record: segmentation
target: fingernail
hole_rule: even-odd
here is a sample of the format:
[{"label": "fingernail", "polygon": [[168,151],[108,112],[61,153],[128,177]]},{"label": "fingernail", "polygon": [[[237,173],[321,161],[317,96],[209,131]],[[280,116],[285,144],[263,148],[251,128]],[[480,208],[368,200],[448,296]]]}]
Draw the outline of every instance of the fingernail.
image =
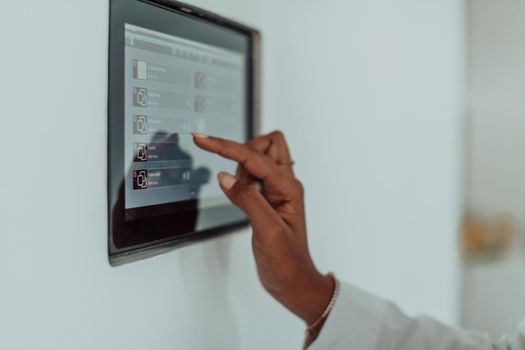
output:
[{"label": "fingernail", "polygon": [[223,188],[227,189],[225,190],[230,190],[234,185],[237,181],[237,178],[226,172],[223,171],[219,172],[217,177],[219,182]]},{"label": "fingernail", "polygon": [[208,138],[208,136],[200,133],[194,132],[193,131],[192,135],[197,138]]}]

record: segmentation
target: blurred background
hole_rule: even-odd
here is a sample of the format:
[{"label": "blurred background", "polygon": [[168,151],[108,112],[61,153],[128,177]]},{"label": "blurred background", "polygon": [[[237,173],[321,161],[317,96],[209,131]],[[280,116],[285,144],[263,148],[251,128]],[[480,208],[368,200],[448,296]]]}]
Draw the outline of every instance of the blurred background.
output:
[{"label": "blurred background", "polygon": [[[518,321],[525,316],[525,241],[525,188],[519,181],[525,178],[525,118],[525,0],[288,0],[187,0],[190,3],[261,29],[263,40],[262,133],[281,128],[286,134],[296,163],[296,172],[306,187],[310,249],[321,271],[334,271],[342,279],[398,303],[408,314],[425,313],[449,324],[482,330],[496,336],[514,331]],[[263,291],[258,282],[251,251],[249,230],[186,247],[157,257],[113,269],[107,260],[106,164],[108,1],[61,0],[12,2],[0,0],[0,30],[4,33],[0,57],[3,135],[0,141],[4,149],[0,201],[0,279],[0,348],[13,349],[292,349],[301,347],[304,325]]]},{"label": "blurred background", "polygon": [[523,160],[525,121],[525,106],[523,102],[525,83],[525,68],[522,63],[525,58],[525,47],[521,39],[525,33],[525,1],[515,0],[492,1],[482,0],[471,0],[467,3],[468,13],[467,89],[468,95],[465,140],[465,213],[462,240],[464,254],[462,276],[462,322],[465,326],[485,330],[496,336],[511,329],[525,314],[525,304],[522,299],[525,294],[524,224],[525,202],[525,187],[521,184],[525,174],[525,164]]}]

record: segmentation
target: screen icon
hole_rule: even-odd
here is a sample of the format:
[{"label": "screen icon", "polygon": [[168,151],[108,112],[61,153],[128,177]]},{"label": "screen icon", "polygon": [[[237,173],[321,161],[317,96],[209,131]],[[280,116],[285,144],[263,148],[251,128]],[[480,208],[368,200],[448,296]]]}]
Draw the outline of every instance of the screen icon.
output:
[{"label": "screen icon", "polygon": [[198,71],[196,71],[194,77],[194,84],[195,88],[200,89],[206,89],[207,85],[207,78],[206,73]]},{"label": "screen icon", "polygon": [[133,189],[136,190],[147,189],[148,185],[148,173],[147,169],[140,169],[136,170],[133,170]]},{"label": "screen icon", "polygon": [[137,107],[147,107],[147,102],[148,90],[145,88],[134,87],[133,90],[133,105]]},{"label": "screen icon", "polygon": [[206,97],[201,95],[197,95],[196,97],[195,95],[195,112],[197,112],[202,113],[207,111],[207,102]]},{"label": "screen icon", "polygon": [[147,144],[141,143],[135,143],[134,146],[134,162],[146,162],[148,159],[148,148]]},{"label": "screen icon", "polygon": [[148,117],[144,115],[134,115],[133,118],[133,133],[136,134],[148,134]]},{"label": "screen icon", "polygon": [[147,62],[139,60],[134,60],[133,62],[133,66],[134,78],[140,80],[147,80]]}]

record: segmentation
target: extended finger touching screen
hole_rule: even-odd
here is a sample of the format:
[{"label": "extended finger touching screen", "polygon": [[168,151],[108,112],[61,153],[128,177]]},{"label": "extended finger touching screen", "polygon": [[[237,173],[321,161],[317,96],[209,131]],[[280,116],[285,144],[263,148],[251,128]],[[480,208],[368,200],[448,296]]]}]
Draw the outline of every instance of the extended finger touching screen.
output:
[{"label": "extended finger touching screen", "polygon": [[234,171],[234,163],[198,149],[192,141],[192,132],[203,133],[244,142],[252,136],[254,77],[254,56],[256,32],[248,28],[199,10],[169,1],[111,0],[110,28],[109,93],[109,254],[111,262],[116,264],[127,261],[139,252],[144,255],[157,254],[154,250],[197,239],[246,222],[244,215],[229,202],[214,179],[219,170]]}]

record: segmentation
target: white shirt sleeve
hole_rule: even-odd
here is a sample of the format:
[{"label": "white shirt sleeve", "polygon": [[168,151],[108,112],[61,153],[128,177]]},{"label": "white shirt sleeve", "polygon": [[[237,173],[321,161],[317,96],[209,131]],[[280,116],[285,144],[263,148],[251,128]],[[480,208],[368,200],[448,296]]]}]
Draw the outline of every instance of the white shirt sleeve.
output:
[{"label": "white shirt sleeve", "polygon": [[514,336],[504,337],[497,341],[493,340],[486,334],[447,326],[427,317],[409,317],[401,312],[399,308],[393,304],[346,284],[341,284],[340,294],[319,335],[315,341],[308,349],[313,350],[347,350],[351,349],[368,350],[525,350],[525,320],[520,325],[519,330]]}]

